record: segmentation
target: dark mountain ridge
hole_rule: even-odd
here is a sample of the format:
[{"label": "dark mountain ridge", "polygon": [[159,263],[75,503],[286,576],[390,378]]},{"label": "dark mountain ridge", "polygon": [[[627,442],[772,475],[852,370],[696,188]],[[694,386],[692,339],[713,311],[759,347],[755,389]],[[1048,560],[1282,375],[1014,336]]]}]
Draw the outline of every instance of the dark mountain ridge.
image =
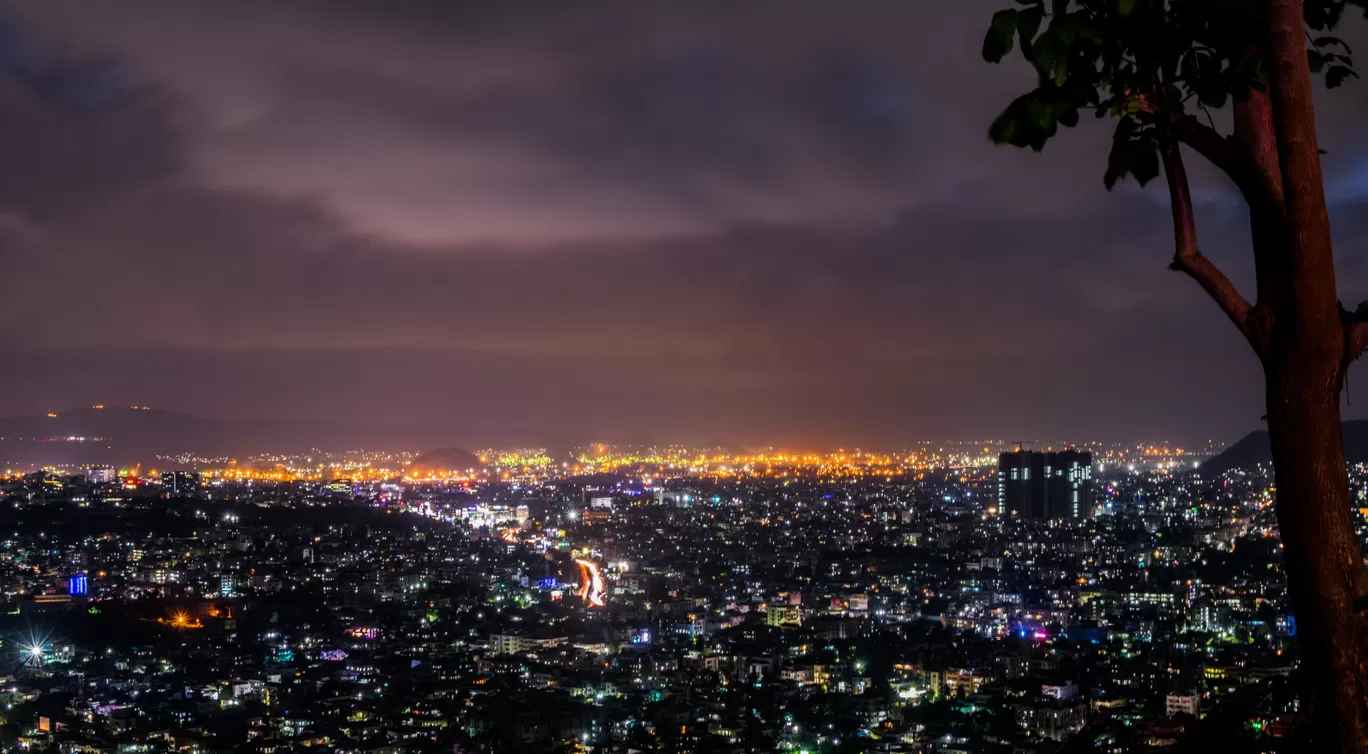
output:
[{"label": "dark mountain ridge", "polygon": [[338,451],[361,448],[382,449],[410,449],[428,447],[448,447],[459,444],[452,428],[439,425],[379,425],[340,420],[240,420],[199,417],[158,410],[128,407],[89,407],[45,415],[0,417],[0,464],[27,465],[39,464],[64,465],[100,463],[120,464],[153,463],[157,456],[190,453],[202,457],[241,457],[261,453],[295,453],[315,449]]},{"label": "dark mountain ridge", "polygon": [[[1252,468],[1260,464],[1267,465],[1272,464],[1270,439],[1267,429],[1252,432],[1200,466],[1203,477],[1216,477],[1231,469],[1242,468]],[[1351,464],[1368,462],[1368,420],[1350,420],[1342,423],[1346,460]]]}]

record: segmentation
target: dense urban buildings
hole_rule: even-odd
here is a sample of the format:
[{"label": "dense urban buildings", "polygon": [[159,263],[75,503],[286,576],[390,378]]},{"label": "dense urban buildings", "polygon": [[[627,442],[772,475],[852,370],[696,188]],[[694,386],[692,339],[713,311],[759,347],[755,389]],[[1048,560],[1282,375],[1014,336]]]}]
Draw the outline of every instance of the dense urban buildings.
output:
[{"label": "dense urban buildings", "polygon": [[[201,487],[201,477],[198,472],[182,471],[167,471],[162,473],[161,478],[162,493],[168,497],[193,497],[199,494]],[[105,476],[100,469],[92,470],[92,474],[100,474],[101,479]]]},{"label": "dense urban buildings", "polygon": [[[383,466],[414,467],[423,454],[325,453],[250,461],[195,465],[201,478],[122,469],[113,483],[79,469],[16,472],[4,481],[0,533],[5,705],[0,743],[6,750],[104,752],[493,752],[762,751],[1047,752],[1081,739],[1091,752],[1151,752],[1177,741],[1200,720],[1260,690],[1231,735],[1231,745],[1278,752],[1295,721],[1296,623],[1288,605],[1266,470],[1237,469],[1206,479],[1192,454],[1153,448],[1090,448],[1100,460],[1093,476],[1076,472],[1090,451],[1000,455],[992,445],[944,444],[896,453],[849,451],[820,454],[591,446],[566,456],[535,449],[478,451],[477,469],[415,477]],[[1037,462],[1065,492],[1056,507],[1003,507],[1000,469]],[[1354,469],[1355,495],[1361,499],[1368,470]],[[1072,515],[1071,483],[1088,509]]]},{"label": "dense urban buildings", "polygon": [[1009,515],[1037,520],[1071,518],[1076,519],[1090,517],[1092,504],[1092,457],[1090,453],[1072,449],[1055,452],[1034,452],[1018,449],[1000,454],[998,464],[998,508]]}]

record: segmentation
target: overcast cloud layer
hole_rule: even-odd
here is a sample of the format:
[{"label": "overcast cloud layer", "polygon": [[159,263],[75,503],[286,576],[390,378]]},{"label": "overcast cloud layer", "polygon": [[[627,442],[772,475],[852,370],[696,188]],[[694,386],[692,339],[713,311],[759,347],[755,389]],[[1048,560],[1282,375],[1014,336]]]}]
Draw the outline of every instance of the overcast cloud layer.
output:
[{"label": "overcast cloud layer", "polygon": [[[990,67],[977,58],[983,24],[999,2],[599,3],[574,5],[319,2],[255,3],[156,1],[113,3],[0,0],[0,413],[31,412],[91,403],[144,404],[205,415],[450,422],[476,441],[573,437],[882,444],[937,437],[1232,438],[1258,426],[1262,399],[1255,359],[1194,283],[1166,270],[1172,240],[1163,188],[1102,190],[1105,127],[1089,122],[1037,155],[990,145],[986,123],[1030,78],[1024,64]],[[1368,87],[1354,82],[1321,98],[1322,136],[1346,302],[1367,298]],[[1198,172],[1203,248],[1241,282],[1249,282],[1244,210],[1217,178]],[[1362,369],[1351,381],[1352,415],[1368,400]]]}]

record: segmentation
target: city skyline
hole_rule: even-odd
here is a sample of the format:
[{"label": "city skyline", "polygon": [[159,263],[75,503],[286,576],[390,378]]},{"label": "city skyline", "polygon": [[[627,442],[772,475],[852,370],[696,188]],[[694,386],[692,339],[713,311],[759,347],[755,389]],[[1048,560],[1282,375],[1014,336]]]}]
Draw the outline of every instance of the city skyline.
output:
[{"label": "city skyline", "polygon": [[[9,113],[0,142],[0,255],[11,272],[0,286],[0,355],[18,367],[0,373],[0,415],[29,414],[100,402],[220,417],[446,422],[480,431],[580,431],[593,437],[682,436],[752,442],[890,445],[925,436],[1177,437],[1234,440],[1260,427],[1262,385],[1250,355],[1196,286],[1165,269],[1171,248],[1164,188],[1100,190],[1106,132],[1090,123],[1040,157],[990,145],[985,125],[1017,90],[1026,72],[995,70],[977,59],[990,1],[926,10],[875,3],[854,14],[815,5],[696,6],[649,13],[609,3],[594,11],[480,11],[413,2],[383,14],[363,4],[88,7],[12,0],[0,4],[0,105]],[[1358,86],[1316,95],[1344,300],[1368,298],[1362,241],[1365,157],[1354,129],[1368,106]],[[1224,183],[1194,169],[1205,252],[1247,284],[1242,210]],[[1353,369],[1348,395],[1368,394],[1368,377]],[[1342,30],[1351,43],[1363,36],[1357,21]],[[1345,416],[1368,416],[1356,401]]]},{"label": "city skyline", "polygon": [[1235,754],[1368,753],[1368,412],[1362,355],[1368,351],[1368,95],[1351,55],[1368,44],[1368,0],[1053,0],[470,3],[453,0],[147,0],[137,3],[0,0],[0,532],[0,753],[127,754],[757,754],[1148,754],[1209,749]]},{"label": "city skyline", "polygon": [[[947,458],[758,459],[742,468],[676,455],[629,460],[602,446],[586,449],[585,467],[565,467],[542,455],[479,458],[502,467],[425,477],[380,467],[400,459],[373,454],[330,467],[316,457],[268,459],[277,471],[46,470],[0,477],[1,625],[11,666],[0,743],[8,751],[78,745],[102,751],[130,737],[150,751],[401,750],[405,752],[859,752],[901,750],[940,752],[1058,751],[1070,739],[1114,752],[1151,752],[1154,744],[1197,736],[1254,688],[1262,694],[1226,737],[1230,751],[1286,751],[1302,718],[1295,704],[1301,624],[1289,610],[1269,469],[1253,467],[1189,475],[1139,452],[1132,464],[1093,457],[1093,499],[1077,511],[1004,511],[996,456],[978,454],[967,467]],[[1368,465],[1349,469],[1356,494],[1368,485]]]}]

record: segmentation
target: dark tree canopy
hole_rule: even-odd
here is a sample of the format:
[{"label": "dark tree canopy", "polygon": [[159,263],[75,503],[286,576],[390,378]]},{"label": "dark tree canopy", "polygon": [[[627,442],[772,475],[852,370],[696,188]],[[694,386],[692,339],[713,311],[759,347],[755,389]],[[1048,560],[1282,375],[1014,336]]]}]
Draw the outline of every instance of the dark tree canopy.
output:
[{"label": "dark tree canopy", "polygon": [[[1091,110],[1099,118],[1111,115],[1118,119],[1104,180],[1108,188],[1129,175],[1143,185],[1160,173],[1159,150],[1164,143],[1182,140],[1174,130],[1194,127],[1185,118],[1227,105],[1233,99],[1267,89],[1267,54],[1250,39],[1260,27],[1261,4],[1250,0],[1017,0],[1020,6],[995,13],[983,45],[984,59],[995,64],[1017,48],[1038,74],[1038,86],[1014,100],[990,126],[989,137],[996,143],[1041,150],[1060,128],[1076,126],[1082,111]],[[1356,76],[1349,46],[1331,34],[1351,5],[1368,12],[1368,0],[1308,0],[1305,5],[1309,63],[1331,89]]]}]

